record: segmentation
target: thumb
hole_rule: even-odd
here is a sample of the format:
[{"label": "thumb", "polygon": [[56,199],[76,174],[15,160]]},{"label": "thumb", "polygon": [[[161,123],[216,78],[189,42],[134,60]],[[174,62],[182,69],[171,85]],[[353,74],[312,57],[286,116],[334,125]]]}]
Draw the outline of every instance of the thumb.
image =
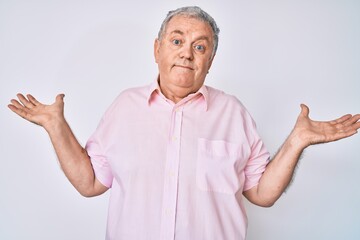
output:
[{"label": "thumb", "polygon": [[307,117],[308,119],[309,115],[309,110],[308,106],[304,105],[306,104],[301,104],[300,107],[301,107],[301,111],[300,115],[304,116],[302,117]]},{"label": "thumb", "polygon": [[58,94],[56,97],[56,102],[63,102],[63,100],[65,96],[65,94]]}]

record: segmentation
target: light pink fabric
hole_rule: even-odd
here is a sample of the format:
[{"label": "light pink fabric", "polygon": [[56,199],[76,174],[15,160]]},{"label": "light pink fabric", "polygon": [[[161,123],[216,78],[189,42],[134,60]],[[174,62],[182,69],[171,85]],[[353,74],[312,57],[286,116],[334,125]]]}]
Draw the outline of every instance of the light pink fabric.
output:
[{"label": "light pink fabric", "polygon": [[269,155],[257,133],[254,121],[240,102],[234,97],[204,85],[197,93],[190,95],[176,104],[165,98],[159,90],[157,82],[150,86],[130,89],[120,94],[105,114],[93,136],[89,139],[86,148],[91,159],[97,179],[105,185],[111,188],[106,239],[176,240],[240,240],[246,237],[247,220],[242,198],[242,192],[256,186],[269,160]]}]

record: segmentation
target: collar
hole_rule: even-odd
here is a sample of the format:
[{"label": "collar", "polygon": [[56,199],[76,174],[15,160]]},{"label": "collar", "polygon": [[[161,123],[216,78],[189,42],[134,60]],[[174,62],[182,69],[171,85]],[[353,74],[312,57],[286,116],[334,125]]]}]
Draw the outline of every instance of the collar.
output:
[{"label": "collar", "polygon": [[[204,107],[204,111],[208,111],[209,98],[208,94],[209,96],[208,90],[206,85],[202,85],[201,87],[196,93],[190,94],[186,97],[181,100],[177,105],[180,105],[191,100],[196,99],[200,96],[203,100]],[[149,106],[153,103],[157,96],[159,96],[164,99],[164,100],[169,101],[162,93],[159,85],[158,78],[156,78],[158,79],[151,84],[150,84],[147,95],[147,101]]]}]

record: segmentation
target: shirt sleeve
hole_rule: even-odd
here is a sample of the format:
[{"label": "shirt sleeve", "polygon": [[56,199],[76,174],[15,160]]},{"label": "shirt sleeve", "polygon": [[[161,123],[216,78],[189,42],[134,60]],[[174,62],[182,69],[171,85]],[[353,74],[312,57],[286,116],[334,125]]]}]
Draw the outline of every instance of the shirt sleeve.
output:
[{"label": "shirt sleeve", "polygon": [[92,165],[94,170],[95,176],[103,185],[109,188],[112,186],[113,176],[103,144],[105,144],[107,135],[107,125],[104,116],[96,130],[94,134],[90,138],[87,143],[85,148],[91,160]]},{"label": "shirt sleeve", "polygon": [[247,163],[244,170],[245,176],[245,180],[244,187],[243,191],[246,191],[258,185],[260,179],[262,175],[266,168],[266,167],[270,160],[270,155],[266,148],[257,131],[255,123],[252,119],[250,125],[248,129],[248,134],[250,141],[250,146],[251,152]]}]

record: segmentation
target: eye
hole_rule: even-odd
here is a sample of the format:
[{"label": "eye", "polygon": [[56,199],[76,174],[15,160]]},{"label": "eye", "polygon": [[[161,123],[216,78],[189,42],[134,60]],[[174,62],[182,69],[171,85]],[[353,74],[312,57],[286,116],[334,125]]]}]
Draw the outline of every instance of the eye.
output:
[{"label": "eye", "polygon": [[197,45],[196,44],[195,49],[199,51],[204,51],[205,49],[205,47],[201,45]]},{"label": "eye", "polygon": [[174,39],[173,41],[172,39],[172,43],[175,45],[180,45],[181,43],[182,42],[178,39]]}]

